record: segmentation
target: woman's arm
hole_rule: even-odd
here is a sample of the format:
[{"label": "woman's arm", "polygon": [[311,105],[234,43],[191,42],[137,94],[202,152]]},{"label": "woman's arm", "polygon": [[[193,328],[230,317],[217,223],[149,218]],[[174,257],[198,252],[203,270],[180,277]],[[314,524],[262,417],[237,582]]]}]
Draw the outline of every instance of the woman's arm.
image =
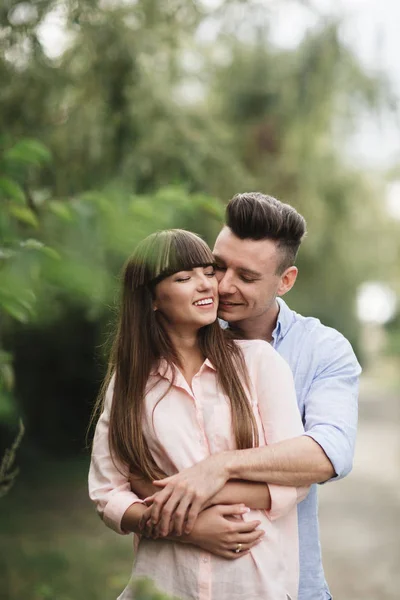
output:
[{"label": "woman's arm", "polygon": [[[106,525],[118,533],[123,534],[129,533],[130,529],[126,530],[122,524],[122,520],[128,508],[136,504],[143,504],[142,500],[131,490],[128,470],[126,466],[113,461],[110,450],[108,439],[110,410],[112,402],[114,380],[112,379],[106,394],[105,405],[96,427],[93,443],[89,475],[89,496],[96,506],[99,515]],[[133,512],[138,512],[137,508]]]},{"label": "woman's arm", "polygon": [[[269,510],[271,505],[271,499],[268,485],[264,483],[260,482],[241,481],[237,480],[232,480],[227,482],[223,488],[213,496],[207,504],[207,506],[225,504],[238,504],[243,503],[251,509],[258,510]],[[160,488],[155,488],[158,492]]]},{"label": "woman's arm", "polygon": [[[270,510],[270,496],[268,486],[264,483],[233,480],[227,482],[223,488],[208,501],[207,507],[215,505],[243,504],[252,509]],[[144,500],[160,490],[148,480],[144,479],[139,473],[130,473],[130,478],[131,490],[140,498]]]}]

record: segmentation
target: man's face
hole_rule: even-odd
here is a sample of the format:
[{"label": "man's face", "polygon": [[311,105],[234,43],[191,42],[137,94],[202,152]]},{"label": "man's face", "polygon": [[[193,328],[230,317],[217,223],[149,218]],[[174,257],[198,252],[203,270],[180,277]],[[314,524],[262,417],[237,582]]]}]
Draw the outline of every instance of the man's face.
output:
[{"label": "man's face", "polygon": [[[285,274],[277,275],[277,270],[281,257],[275,241],[269,240],[263,240],[257,241],[249,239],[241,240],[228,227],[224,227],[217,238],[213,251],[217,266],[217,277],[219,284],[219,303],[218,316],[223,319],[232,323],[261,317],[271,309],[276,307],[275,300],[277,295],[281,295],[287,291],[284,285]],[[296,267],[292,267],[297,273]]]}]

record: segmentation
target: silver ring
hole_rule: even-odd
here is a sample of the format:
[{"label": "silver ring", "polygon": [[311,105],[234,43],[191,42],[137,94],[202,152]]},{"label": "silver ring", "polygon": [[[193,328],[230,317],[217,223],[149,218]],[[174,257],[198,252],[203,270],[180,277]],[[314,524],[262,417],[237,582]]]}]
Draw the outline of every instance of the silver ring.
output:
[{"label": "silver ring", "polygon": [[236,553],[240,553],[242,549],[243,545],[240,543],[238,543],[236,549],[233,551]]}]

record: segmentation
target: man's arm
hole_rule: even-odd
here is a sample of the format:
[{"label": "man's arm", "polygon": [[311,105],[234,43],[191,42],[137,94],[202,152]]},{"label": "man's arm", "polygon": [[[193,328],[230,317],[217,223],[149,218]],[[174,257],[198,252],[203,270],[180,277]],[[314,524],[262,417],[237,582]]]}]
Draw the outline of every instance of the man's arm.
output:
[{"label": "man's arm", "polygon": [[304,435],[270,445],[261,449],[252,449],[231,453],[223,463],[227,478],[240,478],[257,481],[263,480],[273,484],[303,486],[342,478],[350,472],[353,459],[357,424],[358,404],[358,386],[361,369],[349,343],[340,333],[324,327],[324,337],[318,341],[319,364],[316,369],[315,376],[304,400]]},{"label": "man's arm", "polygon": [[305,433],[292,439],[274,442],[266,447],[246,450],[226,452],[212,456],[171,478],[154,483],[165,492],[164,496],[154,498],[158,506],[154,512],[154,520],[158,523],[160,512],[172,493],[170,483],[177,487],[177,500],[189,490],[192,504],[196,501],[195,512],[222,488],[229,479],[236,478],[252,481],[262,481],[278,485],[306,486],[345,476],[351,469],[354,450],[357,421],[358,380],[361,370],[349,343],[337,332],[327,329],[326,338],[321,344],[320,358],[313,382],[305,399]]},{"label": "man's arm", "polygon": [[[211,498],[221,490],[228,480],[235,478],[268,483],[268,493],[270,497],[270,508],[267,513],[272,520],[287,514],[309,491],[305,489],[299,491],[284,478],[276,486],[266,475],[266,456],[271,455],[270,447],[245,450],[230,451],[211,456],[194,466],[166,479],[153,483],[164,490],[151,497],[152,507],[151,513],[153,525],[160,521],[161,536],[169,531],[170,518],[174,519],[176,531],[186,519],[185,532],[190,532],[199,512],[207,505]],[[248,356],[251,368],[249,372],[254,389],[253,401],[258,400],[257,410],[260,416],[266,442],[272,444],[297,436],[304,431],[297,406],[292,373],[287,363],[268,344],[260,341],[257,346],[251,346],[252,354]],[[243,470],[243,476],[237,474],[238,467]]]},{"label": "man's arm", "polygon": [[[207,507],[215,505],[244,504],[250,509],[259,510],[270,510],[271,500],[268,485],[264,483],[257,482],[239,481],[228,481],[221,490],[214,495],[207,504]],[[137,496],[143,500],[159,491],[159,488],[154,485],[139,474],[134,474],[130,473],[130,479],[131,489]]]}]

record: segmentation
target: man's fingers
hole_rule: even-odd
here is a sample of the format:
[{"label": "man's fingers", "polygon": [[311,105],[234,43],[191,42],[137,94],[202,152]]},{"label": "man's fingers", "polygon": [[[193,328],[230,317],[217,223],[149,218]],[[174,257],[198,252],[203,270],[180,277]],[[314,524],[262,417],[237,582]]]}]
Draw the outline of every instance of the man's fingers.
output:
[{"label": "man's fingers", "polygon": [[157,493],[154,498],[152,506],[152,515],[151,517],[153,525],[155,525],[159,522],[161,512],[165,504],[169,499],[172,494],[173,489],[164,489]]},{"label": "man's fingers", "polygon": [[141,532],[144,531],[145,527],[147,522],[150,517],[151,513],[151,507],[149,508],[147,508],[142,515],[139,522],[139,529]]},{"label": "man's fingers", "polygon": [[173,530],[175,534],[179,536],[182,535],[184,523],[187,515],[191,500],[189,496],[184,496],[181,500],[175,511],[174,518],[173,516],[174,525]]},{"label": "man's fingers", "polygon": [[168,535],[170,527],[171,520],[173,517],[175,509],[183,503],[185,503],[185,499],[180,493],[174,492],[165,504],[162,509],[158,526],[159,534],[160,536],[164,536]]},{"label": "man's fingers", "polygon": [[201,500],[197,499],[192,502],[188,512],[188,516],[184,531],[188,535],[192,530],[199,513],[200,512],[202,508],[202,504]]},{"label": "man's fingers", "polygon": [[161,480],[155,480],[152,482],[155,486],[163,488],[170,482],[171,478],[172,477],[167,477]]},{"label": "man's fingers", "polygon": [[154,501],[154,500],[156,496],[159,492],[156,492],[156,493],[143,499],[144,503],[148,506],[151,506]]}]

